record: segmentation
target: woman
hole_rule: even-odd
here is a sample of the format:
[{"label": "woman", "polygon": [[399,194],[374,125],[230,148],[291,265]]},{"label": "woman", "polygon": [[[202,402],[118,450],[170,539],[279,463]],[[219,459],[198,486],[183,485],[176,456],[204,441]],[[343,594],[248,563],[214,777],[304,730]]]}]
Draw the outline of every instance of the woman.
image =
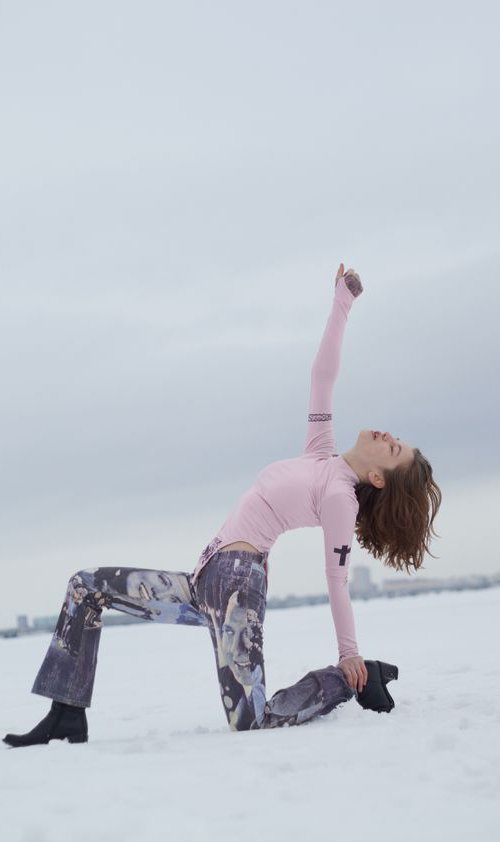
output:
[{"label": "woman", "polygon": [[[333,386],[338,372],[343,334],[352,303],[364,291],[358,274],[340,264],[336,277],[332,307],[312,370],[310,400],[305,448],[301,456],[272,463],[263,469],[202,553],[193,573],[127,568],[91,568],[78,571],[70,579],[61,612],[49,648],[31,690],[54,701],[48,715],[26,735],[7,734],[4,740],[10,746],[32,745],[66,738],[71,742],[86,742],[88,735],[85,707],[90,707],[104,607],[113,608],[153,621],[208,626],[213,643],[222,701],[230,728],[237,731],[299,724],[326,713],[354,696],[364,708],[389,712],[395,704],[385,684],[398,676],[397,667],[378,661],[365,661],[358,651],[348,588],[348,573],[353,535],[371,554],[396,570],[420,568],[441,500],[441,492],[433,480],[431,467],[418,449],[386,432],[362,430],[350,451],[337,454],[331,412]],[[339,651],[339,663],[309,672],[294,685],[278,691],[266,702],[263,645],[263,625],[267,592],[268,554],[280,533],[306,525],[323,527],[326,577]]]}]

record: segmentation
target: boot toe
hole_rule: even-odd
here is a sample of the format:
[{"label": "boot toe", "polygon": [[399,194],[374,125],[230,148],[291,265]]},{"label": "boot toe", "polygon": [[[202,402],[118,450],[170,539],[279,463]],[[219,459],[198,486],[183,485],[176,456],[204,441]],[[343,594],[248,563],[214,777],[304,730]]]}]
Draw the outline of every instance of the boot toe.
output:
[{"label": "boot toe", "polygon": [[34,744],[45,744],[49,742],[48,738],[42,738],[38,737],[36,742],[30,739],[28,735],[7,734],[2,741],[11,747],[19,747],[28,746]]}]

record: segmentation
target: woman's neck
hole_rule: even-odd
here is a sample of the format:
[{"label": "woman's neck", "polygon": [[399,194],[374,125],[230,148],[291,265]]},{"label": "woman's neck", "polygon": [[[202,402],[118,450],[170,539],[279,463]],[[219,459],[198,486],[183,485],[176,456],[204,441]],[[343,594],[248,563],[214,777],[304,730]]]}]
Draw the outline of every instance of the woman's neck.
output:
[{"label": "woman's neck", "polygon": [[367,473],[366,469],[357,455],[354,448],[342,454],[341,455],[344,460],[358,476],[360,482],[367,482],[368,480]]}]

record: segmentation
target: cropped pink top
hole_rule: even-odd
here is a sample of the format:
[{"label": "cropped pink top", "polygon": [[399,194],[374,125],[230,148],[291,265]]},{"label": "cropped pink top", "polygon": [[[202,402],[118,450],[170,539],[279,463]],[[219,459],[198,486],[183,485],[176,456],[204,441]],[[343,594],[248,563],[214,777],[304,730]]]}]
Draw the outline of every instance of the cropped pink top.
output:
[{"label": "cropped pink top", "polygon": [[204,566],[219,548],[237,541],[246,541],[267,555],[280,533],[299,528],[321,526],[324,535],[325,568],[330,604],[338,642],[339,661],[358,653],[353,614],[348,589],[348,573],[358,505],[354,489],[360,478],[337,451],[331,415],[333,388],[339,369],[342,340],[347,319],[354,297],[342,276],[335,287],[332,309],[312,368],[309,410],[305,448],[301,456],[270,463],[259,472],[254,483],[241,497],[213,539],[202,552],[193,574],[193,583]]}]

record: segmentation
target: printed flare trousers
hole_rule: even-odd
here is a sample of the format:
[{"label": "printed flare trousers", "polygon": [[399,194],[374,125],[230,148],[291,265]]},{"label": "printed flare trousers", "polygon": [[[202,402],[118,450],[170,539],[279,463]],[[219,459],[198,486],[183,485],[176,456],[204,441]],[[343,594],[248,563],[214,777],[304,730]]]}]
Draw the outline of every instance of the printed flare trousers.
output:
[{"label": "printed flare trousers", "polygon": [[224,548],[211,557],[193,586],[191,573],[118,567],[100,567],[80,570],[70,578],[65,597],[48,650],[30,692],[73,705],[90,707],[102,624],[102,608],[112,608],[153,622],[208,626],[214,649],[222,702],[229,726],[233,731],[296,725],[329,712],[354,695],[341,670],[332,665],[309,672],[292,686],[279,690],[266,702],[263,642],[263,625],[266,605],[267,579],[264,554]]}]

